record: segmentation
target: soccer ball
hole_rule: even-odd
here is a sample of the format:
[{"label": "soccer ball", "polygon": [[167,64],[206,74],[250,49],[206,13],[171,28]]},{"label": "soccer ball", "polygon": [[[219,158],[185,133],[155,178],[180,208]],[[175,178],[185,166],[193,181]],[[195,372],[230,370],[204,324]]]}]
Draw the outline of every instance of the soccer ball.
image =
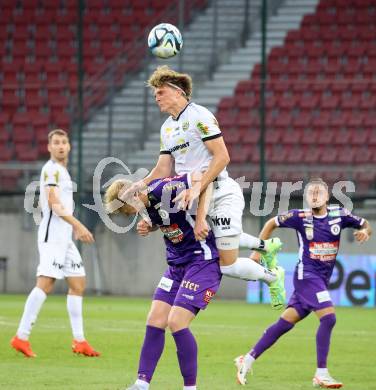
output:
[{"label": "soccer ball", "polygon": [[149,34],[148,39],[148,45],[153,55],[164,59],[172,57],[179,53],[183,45],[183,41],[182,36],[178,28],[172,24],[166,23],[161,23],[152,28]]}]

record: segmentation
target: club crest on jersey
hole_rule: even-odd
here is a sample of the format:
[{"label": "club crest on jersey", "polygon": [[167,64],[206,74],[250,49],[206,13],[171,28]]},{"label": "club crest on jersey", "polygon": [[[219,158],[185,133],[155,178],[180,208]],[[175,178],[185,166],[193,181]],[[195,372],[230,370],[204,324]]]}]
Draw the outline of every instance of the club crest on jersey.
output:
[{"label": "club crest on jersey", "polygon": [[335,224],[330,227],[331,232],[333,235],[337,235],[339,234],[341,230],[339,225],[337,224]]},{"label": "club crest on jersey", "polygon": [[160,209],[159,208],[158,213],[163,220],[168,219],[169,215],[169,214],[166,210],[162,209]]},{"label": "club crest on jersey", "polygon": [[187,131],[189,128],[189,121],[185,121],[182,125],[182,127],[183,131]]},{"label": "club crest on jersey", "polygon": [[309,240],[312,240],[314,235],[313,226],[306,226],[305,229],[306,238]]}]

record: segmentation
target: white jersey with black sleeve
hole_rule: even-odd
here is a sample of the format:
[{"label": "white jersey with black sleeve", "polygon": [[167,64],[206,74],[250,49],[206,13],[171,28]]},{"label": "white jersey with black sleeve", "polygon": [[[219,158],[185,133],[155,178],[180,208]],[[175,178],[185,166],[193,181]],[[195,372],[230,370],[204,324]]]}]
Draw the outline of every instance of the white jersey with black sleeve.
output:
[{"label": "white jersey with black sleeve", "polygon": [[66,168],[62,165],[50,159],[42,168],[40,179],[40,200],[39,200],[43,215],[41,223],[38,232],[38,242],[62,242],[72,240],[72,226],[66,222],[49,208],[46,192],[46,187],[52,187],[56,188],[56,192],[68,215],[73,215],[73,186],[71,178]]},{"label": "white jersey with black sleeve", "polygon": [[[175,160],[175,172],[180,175],[196,171],[205,171],[208,167],[213,156],[205,146],[205,142],[222,136],[217,120],[211,112],[204,107],[190,101],[175,119],[171,115],[164,123],[161,128],[160,139],[161,143],[160,154],[170,154]],[[225,168],[218,176],[219,179],[224,179],[229,176]]]}]

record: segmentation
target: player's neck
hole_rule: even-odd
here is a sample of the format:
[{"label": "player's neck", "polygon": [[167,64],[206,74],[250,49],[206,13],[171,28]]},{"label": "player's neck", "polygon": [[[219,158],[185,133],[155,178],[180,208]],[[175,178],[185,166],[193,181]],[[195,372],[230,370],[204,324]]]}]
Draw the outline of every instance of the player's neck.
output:
[{"label": "player's neck", "polygon": [[312,214],[315,216],[325,216],[327,213],[327,206],[325,205],[321,206],[323,207],[317,208],[313,208],[312,210]]},{"label": "player's neck", "polygon": [[67,158],[62,160],[59,160],[51,156],[51,158],[50,159],[55,162],[65,167],[66,169],[68,164],[68,160]]},{"label": "player's neck", "polygon": [[176,119],[189,103],[185,98],[182,98],[178,100],[175,106],[171,108],[170,112],[169,112],[171,116],[175,119]]}]

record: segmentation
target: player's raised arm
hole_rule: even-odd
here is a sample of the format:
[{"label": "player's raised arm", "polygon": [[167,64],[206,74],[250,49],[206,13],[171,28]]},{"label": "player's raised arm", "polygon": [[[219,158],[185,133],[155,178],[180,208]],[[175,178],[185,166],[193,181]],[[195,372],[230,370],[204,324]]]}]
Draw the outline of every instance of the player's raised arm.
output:
[{"label": "player's raised arm", "polygon": [[222,136],[214,139],[205,141],[205,145],[212,155],[213,157],[209,164],[208,168],[203,175],[201,183],[201,191],[204,191],[210,183],[214,181],[223,170],[229,163],[230,159],[228,151]]},{"label": "player's raised arm", "polygon": [[134,183],[125,191],[123,193],[120,198],[123,200],[131,194],[136,192],[145,190],[149,183],[154,180],[158,178],[165,177],[169,176],[171,173],[173,161],[171,154],[167,153],[163,153],[162,150],[156,165],[146,177]]},{"label": "player's raised arm", "polygon": [[[270,238],[273,232],[278,226],[276,222],[275,218],[271,218],[266,222],[259,235],[259,239],[266,240]],[[256,251],[253,251],[250,256],[251,259],[255,261],[260,262],[261,258],[260,253]]]},{"label": "player's raised arm", "polygon": [[354,235],[356,239],[359,243],[362,243],[368,241],[372,233],[372,229],[368,221],[364,219],[364,221],[362,225],[362,228],[354,232]]},{"label": "player's raised arm", "polygon": [[45,189],[49,207],[55,214],[71,225],[72,225],[75,239],[79,240],[85,243],[94,243],[94,238],[91,232],[76,218],[67,211],[61,201],[58,195],[56,187],[51,186],[47,186]]},{"label": "player's raised arm", "polygon": [[209,233],[209,229],[206,218],[209,208],[210,202],[212,198],[213,188],[213,183],[210,183],[206,189],[200,194],[195,224],[194,231],[195,237],[198,241],[206,239]]}]

